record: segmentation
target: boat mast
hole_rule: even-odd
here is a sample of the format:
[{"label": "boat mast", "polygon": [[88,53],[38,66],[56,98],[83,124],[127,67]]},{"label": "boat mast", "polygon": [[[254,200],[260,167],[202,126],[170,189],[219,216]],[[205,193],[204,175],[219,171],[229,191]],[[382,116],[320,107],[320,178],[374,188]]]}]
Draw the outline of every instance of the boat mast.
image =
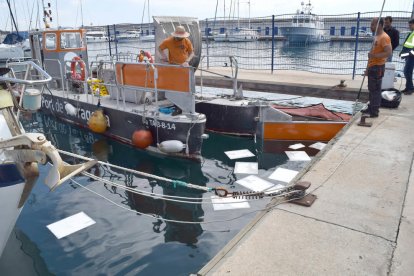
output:
[{"label": "boat mast", "polygon": [[237,10],[238,14],[238,29],[240,29],[240,0],[238,0],[237,4],[238,12]]},{"label": "boat mast", "polygon": [[249,15],[248,13],[249,17],[249,30],[251,27],[251,18],[250,20],[251,16],[250,11],[251,13],[250,6],[250,0],[248,0],[247,4],[248,2],[248,9]]},{"label": "boat mast", "polygon": [[82,29],[84,27],[83,14],[83,9],[82,0],[80,0],[80,4],[81,18],[82,26],[81,24]]},{"label": "boat mast", "polygon": [[6,1],[8,5],[11,19],[12,25],[12,32],[13,30],[13,24],[16,30],[17,34],[19,33],[17,24],[14,17],[10,2],[10,0],[6,0]]},{"label": "boat mast", "polygon": [[150,1],[148,0],[147,6],[148,20],[149,20],[148,25],[148,34],[151,35],[150,30],[150,22],[151,24],[150,15],[150,3],[149,3]]}]

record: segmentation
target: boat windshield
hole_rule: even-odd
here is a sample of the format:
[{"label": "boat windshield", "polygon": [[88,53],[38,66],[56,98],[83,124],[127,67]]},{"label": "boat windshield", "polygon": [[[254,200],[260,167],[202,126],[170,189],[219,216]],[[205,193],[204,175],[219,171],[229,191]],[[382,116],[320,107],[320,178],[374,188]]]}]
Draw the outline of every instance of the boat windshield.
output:
[{"label": "boat windshield", "polygon": [[78,32],[62,32],[61,35],[61,48],[64,49],[73,49],[82,48],[82,43],[81,34]]}]

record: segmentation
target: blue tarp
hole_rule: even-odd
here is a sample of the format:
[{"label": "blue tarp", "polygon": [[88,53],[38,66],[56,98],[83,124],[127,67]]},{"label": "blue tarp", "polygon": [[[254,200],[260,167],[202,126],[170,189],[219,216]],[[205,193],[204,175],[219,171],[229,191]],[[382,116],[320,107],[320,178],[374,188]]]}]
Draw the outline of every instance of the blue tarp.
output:
[{"label": "blue tarp", "polygon": [[28,36],[28,32],[13,32],[8,34],[7,35],[2,43],[6,44],[10,44],[9,45],[15,44],[19,42],[21,42],[27,39],[29,35]]}]

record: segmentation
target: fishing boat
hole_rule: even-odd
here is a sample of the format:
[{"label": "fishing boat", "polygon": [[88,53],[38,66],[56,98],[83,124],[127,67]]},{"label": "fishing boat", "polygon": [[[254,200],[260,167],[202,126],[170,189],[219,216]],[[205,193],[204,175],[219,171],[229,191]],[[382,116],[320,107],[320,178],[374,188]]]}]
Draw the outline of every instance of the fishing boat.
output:
[{"label": "fishing boat", "polygon": [[[41,92],[36,88],[43,87],[53,79],[45,71],[32,61],[19,62],[17,66],[26,66],[26,73],[24,78],[17,77],[13,69],[13,63],[8,64],[9,68],[1,68],[0,73],[0,215],[1,219],[0,230],[0,257],[19,215],[39,175],[38,164],[45,164],[49,158],[52,164],[44,183],[52,190],[71,177],[95,165],[97,161],[93,161],[78,165],[68,165],[64,163],[55,147],[41,133],[26,133],[22,127],[18,119],[21,112],[37,112],[41,106]],[[20,101],[17,101],[16,94],[23,91],[20,95]],[[36,76],[36,80],[32,77],[33,72]]]},{"label": "fishing boat", "polygon": [[324,21],[316,15],[312,13],[313,6],[309,0],[308,4],[301,2],[302,9],[297,11],[295,15],[293,16],[291,26],[287,27],[281,27],[280,30],[282,35],[292,44],[306,44],[313,43],[324,42],[329,40],[324,27]]},{"label": "fishing boat", "polygon": [[[88,62],[87,46],[82,42],[85,35],[85,30],[79,29],[75,30],[49,30],[32,34],[32,40],[33,58],[40,60],[54,80],[54,88],[42,95],[42,110],[67,122],[83,127],[125,143],[156,153],[176,157],[200,160],[206,120],[205,115],[195,111],[195,86],[194,67],[186,67],[163,64],[129,62],[121,61],[115,63],[113,58],[108,57],[108,61],[101,61],[90,66]],[[188,26],[198,25],[198,20],[187,18],[185,22]],[[70,41],[70,47],[62,47],[61,40]],[[50,40],[48,44],[39,44],[41,40]]]}]

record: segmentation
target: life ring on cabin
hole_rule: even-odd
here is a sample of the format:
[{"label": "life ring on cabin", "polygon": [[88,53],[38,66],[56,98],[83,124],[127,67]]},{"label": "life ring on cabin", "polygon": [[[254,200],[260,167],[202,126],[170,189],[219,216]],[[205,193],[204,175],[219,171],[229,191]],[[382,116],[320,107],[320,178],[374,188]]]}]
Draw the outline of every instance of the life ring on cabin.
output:
[{"label": "life ring on cabin", "polygon": [[[73,80],[84,81],[86,76],[86,72],[85,63],[79,56],[74,56],[71,62],[71,76]],[[80,73],[77,73],[77,65],[81,66],[80,67]]]},{"label": "life ring on cabin", "polygon": [[145,62],[154,63],[154,59],[150,52],[142,50],[141,49],[140,53],[137,58],[138,62],[143,63]]}]

